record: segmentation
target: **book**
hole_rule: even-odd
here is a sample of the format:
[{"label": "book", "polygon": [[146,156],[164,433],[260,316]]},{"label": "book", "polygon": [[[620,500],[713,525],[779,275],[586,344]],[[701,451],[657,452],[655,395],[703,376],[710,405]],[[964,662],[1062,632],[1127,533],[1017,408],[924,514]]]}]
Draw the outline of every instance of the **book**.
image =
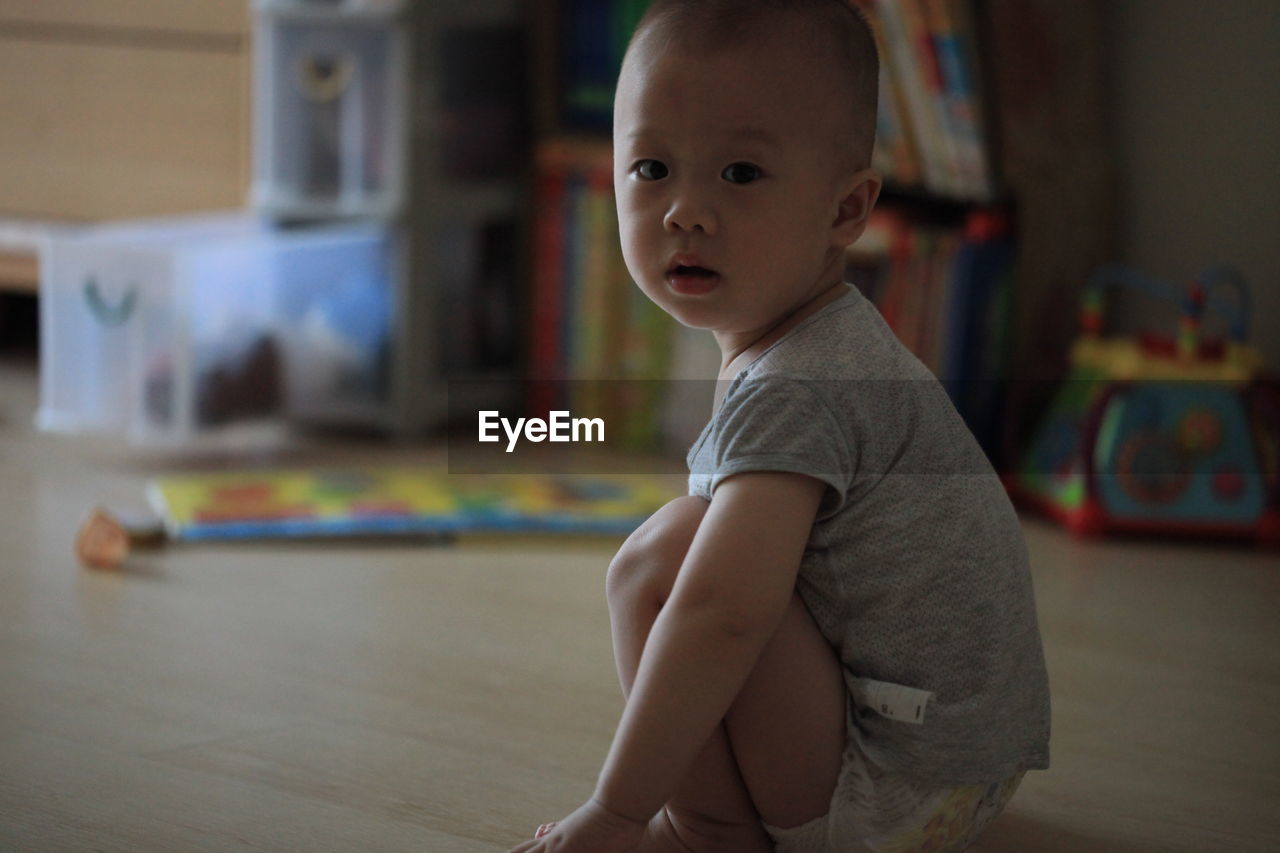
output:
[{"label": "book", "polygon": [[422,536],[486,532],[542,532],[627,535],[662,505],[680,493],[674,478],[651,476],[449,475],[437,470],[354,468],[326,470],[282,470],[173,475],[155,478],[148,484],[148,498],[171,540],[189,540],[378,536]]},{"label": "book", "polygon": [[611,171],[602,163],[594,165],[584,176],[584,181],[579,187],[582,197],[578,209],[577,231],[581,236],[581,265],[575,268],[573,319],[569,325],[570,376],[577,381],[573,386],[572,409],[577,415],[604,416],[607,403],[601,381],[600,371],[611,366],[605,332],[612,314],[610,303],[613,294],[612,259],[618,254],[616,216],[610,216],[613,209]]},{"label": "book", "polygon": [[922,181],[913,130],[906,116],[900,85],[896,82],[894,69],[887,59],[888,50],[882,23],[873,6],[873,0],[855,0],[872,32],[880,62],[876,139],[873,151],[873,166],[891,181],[903,186],[914,186]]},{"label": "book", "polygon": [[953,262],[951,302],[947,314],[949,327],[946,339],[946,370],[941,377],[947,392],[983,447],[994,462],[1001,450],[1004,385],[1008,370],[1014,266],[1014,246],[1005,216],[999,212],[976,210],[967,220],[963,239]]},{"label": "book", "polygon": [[[534,382],[527,408],[533,416],[546,416],[548,402],[577,411],[603,414],[608,421],[625,425],[628,449],[655,448],[660,418],[661,381],[666,378],[670,334],[675,322],[650,302],[631,280],[622,255],[613,187],[611,146],[605,141],[560,138],[545,142],[538,154],[539,186],[562,188],[562,205],[539,204],[536,230],[540,244],[535,247],[536,301],[559,306],[555,311],[542,307],[534,324],[556,323],[534,335],[530,355],[532,379],[555,380],[554,384]],[[562,400],[555,391],[567,392]]]},{"label": "book", "polygon": [[947,107],[945,85],[932,22],[927,18],[923,0],[896,0],[906,32],[912,64],[916,67],[923,90],[925,106],[929,114],[928,121],[933,133],[933,155],[936,159],[935,167],[936,183],[930,188],[941,194],[956,197],[964,196],[964,189],[959,180],[960,169],[957,134]]},{"label": "book", "polygon": [[881,62],[891,68],[892,79],[899,87],[905,108],[905,114],[912,127],[912,135],[918,147],[924,184],[930,191],[946,194],[947,181],[943,165],[943,157],[939,149],[941,134],[924,77],[924,70],[903,8],[906,0],[878,0],[871,7],[881,24],[885,35],[886,55]]},{"label": "book", "polygon": [[532,326],[529,338],[529,406],[531,414],[540,415],[555,407],[550,380],[558,379],[559,347],[559,330],[562,323],[561,292],[565,261],[564,240],[565,209],[569,202],[567,175],[559,163],[564,156],[559,146],[542,145],[537,152],[534,202],[537,210],[533,229],[531,321]]},{"label": "book", "polygon": [[911,189],[918,188],[938,196],[972,202],[989,202],[995,195],[982,117],[982,105],[977,83],[977,34],[968,0],[855,0],[871,27],[881,60],[875,163],[891,185]]},{"label": "book", "polygon": [[611,4],[593,0],[565,0],[561,39],[562,119],[566,126],[580,130],[605,131],[611,121],[613,92],[616,75],[611,73],[612,40],[608,37],[611,30]]},{"label": "book", "polygon": [[650,0],[564,0],[560,49],[562,116],[563,128],[574,131],[607,132],[611,125],[614,90],[627,45],[637,23],[648,7]]},{"label": "book", "polygon": [[949,132],[954,138],[957,156],[957,187],[965,197],[985,201],[992,197],[993,189],[987,167],[986,144],[982,124],[980,100],[974,81],[977,75],[973,28],[968,0],[923,0],[938,60],[942,84],[942,95]]}]

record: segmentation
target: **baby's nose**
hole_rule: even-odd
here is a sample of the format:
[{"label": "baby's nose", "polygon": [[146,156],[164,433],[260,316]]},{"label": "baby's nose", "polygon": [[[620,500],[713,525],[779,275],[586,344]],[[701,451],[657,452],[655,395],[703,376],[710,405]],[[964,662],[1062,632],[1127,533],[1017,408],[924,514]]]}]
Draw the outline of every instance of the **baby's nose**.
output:
[{"label": "baby's nose", "polygon": [[664,225],[668,231],[679,231],[713,233],[718,225],[714,213],[708,204],[695,197],[687,195],[674,200],[664,218]]}]

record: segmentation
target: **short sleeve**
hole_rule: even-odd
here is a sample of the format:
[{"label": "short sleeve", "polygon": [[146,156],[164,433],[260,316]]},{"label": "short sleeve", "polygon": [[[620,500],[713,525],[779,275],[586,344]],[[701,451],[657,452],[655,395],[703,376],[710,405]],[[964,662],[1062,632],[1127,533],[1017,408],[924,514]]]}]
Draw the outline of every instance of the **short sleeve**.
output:
[{"label": "short sleeve", "polygon": [[830,487],[819,508],[818,519],[823,520],[841,509],[853,477],[854,463],[849,438],[815,383],[796,379],[769,376],[741,381],[727,393],[711,424],[705,442],[707,451],[697,455],[690,473],[709,476],[709,490],[712,494],[719,483],[731,475],[752,471],[773,471],[799,473],[819,479]]}]

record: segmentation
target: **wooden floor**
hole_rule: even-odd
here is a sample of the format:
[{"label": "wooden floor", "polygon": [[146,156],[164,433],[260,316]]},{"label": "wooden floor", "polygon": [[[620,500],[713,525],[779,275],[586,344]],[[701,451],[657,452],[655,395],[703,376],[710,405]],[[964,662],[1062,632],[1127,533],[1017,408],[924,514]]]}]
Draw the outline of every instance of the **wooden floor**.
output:
[{"label": "wooden floor", "polygon": [[[75,563],[70,540],[82,514],[95,502],[139,502],[143,483],[172,463],[123,453],[116,446],[34,434],[35,376],[32,365],[0,364],[0,850],[266,850],[491,851],[504,849],[588,796],[620,710],[603,598],[604,568],[618,540],[471,541],[448,547],[416,544],[183,546],[143,555],[117,574],[86,570]],[[1026,521],[1053,690],[1053,768],[1033,775],[979,846],[983,851],[1262,851],[1280,847],[1280,559],[1248,549],[1152,542],[1080,543],[1038,520]],[[357,444],[316,457],[300,450],[279,462],[389,461],[391,452]]]}]

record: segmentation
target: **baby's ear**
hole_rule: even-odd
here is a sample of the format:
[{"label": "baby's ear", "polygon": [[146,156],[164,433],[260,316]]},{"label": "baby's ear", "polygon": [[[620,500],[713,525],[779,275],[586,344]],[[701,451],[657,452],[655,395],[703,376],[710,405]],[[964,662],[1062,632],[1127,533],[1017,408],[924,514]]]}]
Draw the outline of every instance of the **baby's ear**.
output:
[{"label": "baby's ear", "polygon": [[845,248],[857,241],[865,228],[868,216],[876,204],[882,185],[882,179],[879,173],[873,169],[864,169],[849,177],[844,184],[846,191],[840,201],[836,218],[832,224],[832,243]]}]

